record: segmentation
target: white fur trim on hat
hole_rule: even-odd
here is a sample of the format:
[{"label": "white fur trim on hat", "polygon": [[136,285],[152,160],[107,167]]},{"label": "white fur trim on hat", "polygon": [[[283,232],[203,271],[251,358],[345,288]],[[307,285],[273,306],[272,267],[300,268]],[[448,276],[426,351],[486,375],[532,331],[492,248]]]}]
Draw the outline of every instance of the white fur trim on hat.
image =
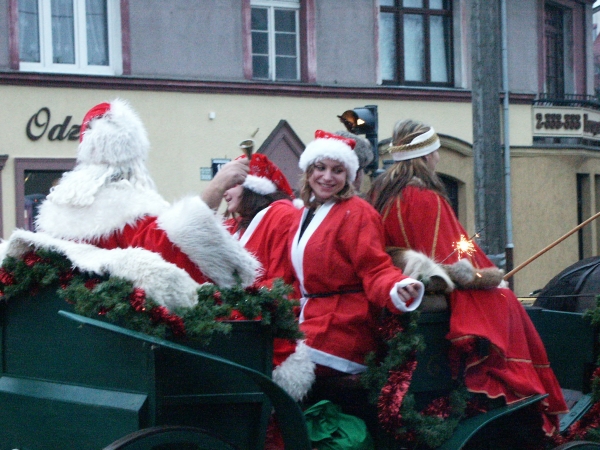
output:
[{"label": "white fur trim on hat", "polygon": [[432,127],[428,131],[414,138],[409,144],[394,146],[390,143],[390,147],[388,151],[391,153],[394,161],[403,161],[425,156],[440,148],[440,141],[438,136]]},{"label": "white fur trim on hat", "polygon": [[147,157],[150,146],[146,130],[140,118],[125,100],[115,98],[110,104],[109,110],[102,116],[92,119],[85,131],[78,149],[77,163],[99,164],[111,166],[128,167],[135,161],[145,161]]},{"label": "white fur trim on hat", "polygon": [[310,165],[324,159],[331,159],[341,162],[346,168],[349,183],[355,180],[357,171],[359,168],[359,161],[357,156],[350,146],[340,140],[328,138],[319,138],[309,143],[304,151],[301,155],[299,161],[299,168],[305,172]]},{"label": "white fur trim on hat", "polygon": [[245,180],[243,184],[244,187],[249,189],[254,192],[263,195],[267,195],[276,192],[277,188],[275,184],[270,180],[264,177],[260,177],[252,175],[247,175]]}]

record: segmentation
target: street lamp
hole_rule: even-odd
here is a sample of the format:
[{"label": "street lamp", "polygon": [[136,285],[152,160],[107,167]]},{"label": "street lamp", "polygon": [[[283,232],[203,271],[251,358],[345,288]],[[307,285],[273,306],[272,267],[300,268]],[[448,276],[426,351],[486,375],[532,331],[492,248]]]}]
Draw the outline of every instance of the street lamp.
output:
[{"label": "street lamp", "polygon": [[367,105],[363,107],[359,107],[346,111],[341,115],[337,116],[349,132],[359,135],[364,134],[366,139],[371,143],[374,156],[373,161],[364,169],[371,170],[373,174],[379,169],[378,140],[378,116],[377,105]]}]

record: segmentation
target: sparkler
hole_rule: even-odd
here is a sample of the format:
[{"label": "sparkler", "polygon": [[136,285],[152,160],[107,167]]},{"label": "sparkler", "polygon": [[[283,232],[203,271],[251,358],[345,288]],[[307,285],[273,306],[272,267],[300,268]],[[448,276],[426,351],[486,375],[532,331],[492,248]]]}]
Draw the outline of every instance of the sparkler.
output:
[{"label": "sparkler", "polygon": [[452,244],[454,249],[447,257],[442,260],[440,264],[444,263],[449,258],[454,254],[458,252],[458,257],[460,260],[464,254],[471,256],[475,251],[474,239],[478,238],[480,235],[478,231],[471,237],[467,239],[464,235],[461,234],[460,240]]}]

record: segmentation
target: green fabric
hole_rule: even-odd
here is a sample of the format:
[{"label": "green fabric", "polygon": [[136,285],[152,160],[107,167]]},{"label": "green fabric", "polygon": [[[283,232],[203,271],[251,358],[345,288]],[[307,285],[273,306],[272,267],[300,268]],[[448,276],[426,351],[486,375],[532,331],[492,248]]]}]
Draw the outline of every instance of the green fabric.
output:
[{"label": "green fabric", "polygon": [[327,400],[322,400],[304,411],[309,436],[314,446],[320,450],[373,450],[374,447],[372,439],[363,420],[354,416],[342,413],[341,408]]}]

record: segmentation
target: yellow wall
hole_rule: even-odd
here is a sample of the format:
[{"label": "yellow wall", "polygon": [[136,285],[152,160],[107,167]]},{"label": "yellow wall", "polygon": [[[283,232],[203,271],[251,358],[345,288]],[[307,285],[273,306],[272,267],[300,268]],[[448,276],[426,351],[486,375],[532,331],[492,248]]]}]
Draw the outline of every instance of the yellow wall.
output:
[{"label": "yellow wall", "polygon": [[[447,148],[442,149],[439,171],[460,180],[462,184],[459,194],[461,209],[459,215],[468,233],[474,232],[473,160],[470,144],[472,140],[472,115],[470,103],[317,98],[158,92],[0,86],[0,96],[3,106],[0,110],[0,154],[8,154],[9,158],[2,174],[4,238],[11,233],[15,225],[14,157],[46,158],[72,158],[76,156],[77,141],[50,142],[45,137],[34,143],[25,136],[25,127],[30,117],[42,107],[49,107],[52,114],[51,125],[58,123],[68,115],[73,115],[72,124],[79,124],[86,111],[97,103],[119,97],[129,100],[147,127],[152,148],[148,164],[160,193],[169,201],[201,192],[207,182],[200,181],[200,167],[210,167],[212,158],[234,158],[240,155],[239,142],[252,137],[259,147],[282,119],[286,120],[304,143],[311,141],[316,128],[335,131],[343,128],[336,115],[348,109],[371,104],[378,104],[380,141],[390,137],[396,120],[410,117],[430,124],[440,133],[451,137]],[[532,108],[528,105],[511,105],[510,130],[511,145],[516,147],[512,152],[512,188],[513,198],[514,262],[516,266],[576,225],[576,173],[592,173],[592,180],[600,171],[600,162],[594,152],[532,149]],[[577,239],[575,235],[518,273],[514,278],[517,295],[525,295],[542,286],[559,271],[577,260]],[[215,120],[209,119],[209,112],[215,112]]]}]

